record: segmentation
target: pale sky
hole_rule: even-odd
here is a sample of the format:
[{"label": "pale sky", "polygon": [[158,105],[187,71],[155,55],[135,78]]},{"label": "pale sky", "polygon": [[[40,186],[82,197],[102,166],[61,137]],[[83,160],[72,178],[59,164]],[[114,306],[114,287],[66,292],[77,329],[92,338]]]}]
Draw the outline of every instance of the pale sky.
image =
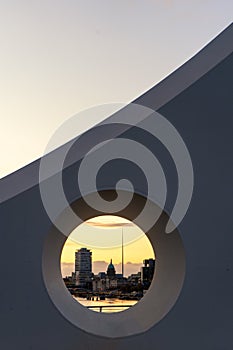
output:
[{"label": "pale sky", "polygon": [[0,178],[31,162],[42,155],[49,139],[58,126],[71,116],[83,110],[96,105],[115,102],[126,103],[140,95],[158,82],[187,60],[232,22],[233,1],[229,0],[142,0],[101,0],[97,1],[89,0],[1,0],[0,5],[0,41],[1,45],[0,74],[0,107],[1,129],[0,139],[1,159]]}]

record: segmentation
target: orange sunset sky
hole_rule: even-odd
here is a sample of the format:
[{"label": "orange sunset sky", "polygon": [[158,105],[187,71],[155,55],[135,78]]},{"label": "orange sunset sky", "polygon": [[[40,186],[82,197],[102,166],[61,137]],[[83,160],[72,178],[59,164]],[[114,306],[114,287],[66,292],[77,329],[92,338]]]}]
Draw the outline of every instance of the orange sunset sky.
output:
[{"label": "orange sunset sky", "polygon": [[75,253],[76,249],[80,249],[82,247],[86,247],[92,251],[92,270],[95,274],[101,271],[106,271],[108,264],[112,258],[117,273],[121,273],[121,260],[122,252],[121,248],[122,240],[122,234],[123,232],[124,252],[124,272],[125,276],[138,272],[143,263],[143,260],[149,258],[154,258],[154,251],[148,239],[141,229],[133,223],[123,218],[109,215],[100,216],[87,221],[76,228],[71,234],[64,245],[61,257],[61,269],[63,277],[69,275],[74,271]]}]

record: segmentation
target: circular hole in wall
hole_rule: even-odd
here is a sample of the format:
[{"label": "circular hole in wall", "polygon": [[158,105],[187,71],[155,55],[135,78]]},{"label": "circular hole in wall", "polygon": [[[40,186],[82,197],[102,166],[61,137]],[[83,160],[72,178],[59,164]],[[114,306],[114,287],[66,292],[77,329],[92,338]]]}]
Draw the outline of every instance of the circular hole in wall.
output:
[{"label": "circular hole in wall", "polygon": [[[181,237],[176,227],[171,234],[166,234],[166,225],[170,217],[163,211],[151,200],[147,200],[147,214],[135,220],[135,215],[145,204],[145,197],[135,193],[133,199],[132,204],[116,214],[136,223],[148,238],[156,256],[156,267],[152,282],[144,297],[135,305],[122,312],[108,313],[91,311],[76,301],[66,287],[61,274],[61,256],[63,248],[67,238],[76,227],[82,223],[70,218],[69,211],[65,209],[57,218],[59,224],[63,223],[65,228],[66,234],[62,233],[57,227],[56,221],[47,234],[44,245],[42,260],[42,272],[46,290],[54,305],[64,317],[65,321],[67,320],[74,325],[80,330],[98,336],[109,338],[121,338],[143,333],[157,324],[161,319],[165,317],[174,305],[181,291],[183,284],[185,272],[185,254]],[[107,213],[101,213],[85,205],[83,198],[76,200],[72,208],[78,209],[82,218],[82,222],[101,215],[105,215]],[[154,218],[159,211],[161,213],[160,217],[148,231],[147,226],[148,221]],[[111,197],[114,190],[103,191],[106,197]],[[121,196],[127,195],[126,191],[122,191]],[[91,197],[92,193],[87,195]]]},{"label": "circular hole in wall", "polygon": [[124,311],[138,303],[146,294],[151,284],[155,269],[156,261],[154,251],[149,240],[142,230],[133,222],[122,217],[111,215],[103,215],[92,218],[86,221],[73,230],[64,245],[61,256],[61,270],[64,282],[68,290],[75,300],[92,311],[111,313]]}]

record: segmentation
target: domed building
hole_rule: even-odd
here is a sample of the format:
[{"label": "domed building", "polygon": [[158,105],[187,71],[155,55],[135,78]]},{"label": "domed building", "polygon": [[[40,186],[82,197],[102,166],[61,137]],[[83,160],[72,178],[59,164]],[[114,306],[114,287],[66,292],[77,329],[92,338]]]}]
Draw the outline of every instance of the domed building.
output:
[{"label": "domed building", "polygon": [[107,272],[107,276],[110,278],[115,278],[116,273],[114,265],[112,263],[112,258],[109,265],[108,264]]},{"label": "domed building", "polygon": [[101,272],[97,275],[95,275],[94,274],[92,283],[93,291],[103,292],[104,291],[115,290],[127,284],[127,278],[124,278],[122,274],[116,274],[116,271],[111,259],[107,269],[107,273]]}]

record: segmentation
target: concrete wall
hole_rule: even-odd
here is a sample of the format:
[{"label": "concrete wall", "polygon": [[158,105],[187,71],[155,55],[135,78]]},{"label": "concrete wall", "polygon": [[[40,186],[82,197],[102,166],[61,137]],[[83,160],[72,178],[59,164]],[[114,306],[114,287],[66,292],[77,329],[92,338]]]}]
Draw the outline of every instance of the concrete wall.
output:
[{"label": "concrete wall", "polygon": [[[142,96],[135,102],[158,111],[173,124],[184,140],[191,156],[194,172],[194,192],[189,210],[178,228],[176,235],[184,250],[186,270],[184,283],[182,288],[182,278],[177,271],[177,277],[180,281],[175,292],[180,296],[166,316],[153,326],[141,334],[133,335],[134,324],[124,337],[110,338],[87,333],[65,317],[51,299],[44,279],[48,278],[50,282],[50,293],[59,293],[62,283],[58,273],[59,259],[58,252],[65,237],[54,228],[42,203],[39,186],[39,160],[0,181],[1,202],[0,209],[1,222],[0,269],[1,278],[0,303],[0,347],[5,350],[22,349],[48,350],[99,349],[145,349],[172,350],[179,349],[231,350],[233,346],[232,328],[233,324],[233,237],[231,231],[233,226],[232,205],[232,190],[233,168],[232,158],[233,106],[232,101],[233,53],[233,27],[231,26],[199,54],[160,84]],[[170,215],[177,192],[177,178],[174,166],[168,153],[159,142],[154,142],[145,132],[119,126],[113,130],[109,126],[109,132],[141,142],[159,157],[167,178],[169,195],[163,216]],[[134,182],[137,194],[146,196],[147,189],[142,173],[131,164],[128,168],[119,160],[111,168],[100,174],[98,178],[100,190],[114,189],[117,178],[121,178],[121,171],[124,167]],[[75,186],[79,156],[77,160],[64,169],[64,184],[68,201],[85,217],[89,213],[84,203],[80,202],[80,193]],[[140,325],[140,313],[135,313],[133,318],[129,317],[130,322]],[[89,310],[90,316],[84,315],[86,325],[90,322],[93,314]],[[58,175],[46,180],[52,187]],[[70,221],[67,225],[67,232],[77,223]],[[160,273],[167,273],[168,269],[161,263]],[[103,314],[101,330],[108,326]],[[86,144],[91,136],[91,131],[85,137]],[[132,204],[131,213],[139,207]],[[169,237],[176,242],[172,233]],[[51,253],[47,250],[52,243]],[[169,249],[173,254],[172,244]],[[64,289],[64,296],[69,298]],[[115,332],[109,331],[110,336]]]}]

